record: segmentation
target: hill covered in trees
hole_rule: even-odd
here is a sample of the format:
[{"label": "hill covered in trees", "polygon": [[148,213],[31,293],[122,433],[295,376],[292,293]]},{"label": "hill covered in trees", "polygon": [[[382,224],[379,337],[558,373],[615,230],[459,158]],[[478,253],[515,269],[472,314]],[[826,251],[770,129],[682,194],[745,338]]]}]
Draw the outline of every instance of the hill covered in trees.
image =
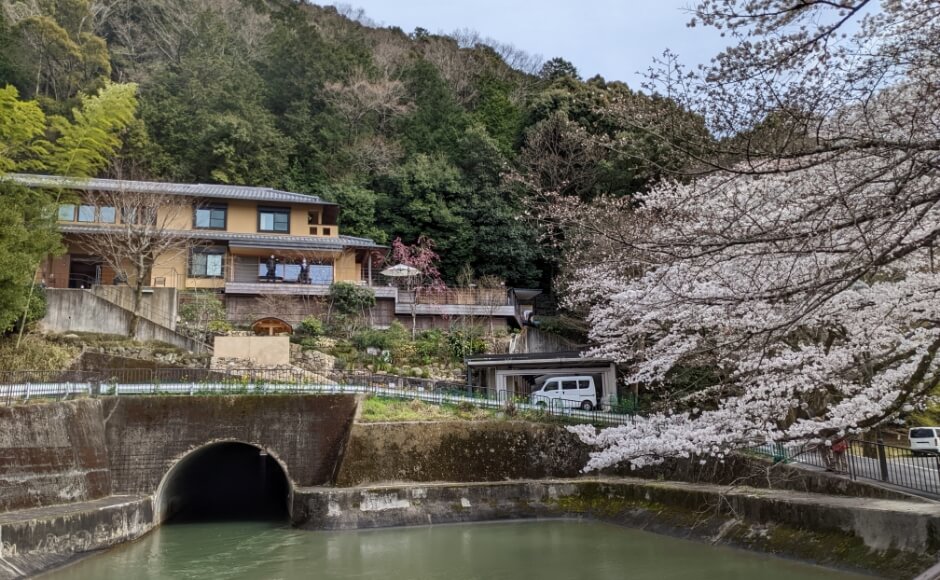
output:
[{"label": "hill covered in trees", "polygon": [[[558,258],[541,244],[538,228],[524,219],[526,204],[546,190],[588,199],[604,194],[631,195],[683,162],[642,127],[668,124],[687,134],[707,135],[702,122],[669,102],[596,77],[583,81],[571,64],[558,57],[544,63],[524,52],[466,31],[447,35],[372,26],[362,14],[285,0],[3,0],[0,15],[0,86],[14,85],[23,99],[35,99],[48,115],[68,115],[84,95],[93,94],[111,81],[138,84],[138,118],[124,131],[123,146],[103,174],[112,177],[264,185],[319,195],[342,204],[342,232],[388,242],[397,237],[412,243],[421,233],[436,241],[445,280],[453,281],[470,267],[476,276],[496,275],[513,285],[549,285]],[[612,102],[633,111],[634,115],[605,115]]]}]

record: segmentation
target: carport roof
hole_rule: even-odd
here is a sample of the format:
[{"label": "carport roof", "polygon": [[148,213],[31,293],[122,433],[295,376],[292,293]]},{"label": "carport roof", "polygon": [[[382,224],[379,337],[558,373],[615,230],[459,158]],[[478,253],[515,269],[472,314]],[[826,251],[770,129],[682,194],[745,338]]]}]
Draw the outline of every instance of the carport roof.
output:
[{"label": "carport roof", "polygon": [[464,359],[468,367],[502,367],[539,364],[544,365],[576,365],[581,367],[586,366],[608,366],[615,362],[609,359],[585,357],[578,351],[559,351],[559,352],[483,355]]}]

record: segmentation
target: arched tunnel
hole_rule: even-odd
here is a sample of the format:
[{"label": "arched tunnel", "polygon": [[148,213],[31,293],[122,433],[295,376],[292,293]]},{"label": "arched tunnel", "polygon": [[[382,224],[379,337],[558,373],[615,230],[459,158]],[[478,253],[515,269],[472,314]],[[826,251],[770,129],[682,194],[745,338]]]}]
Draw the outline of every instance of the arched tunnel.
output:
[{"label": "arched tunnel", "polygon": [[272,456],[255,446],[238,442],[219,442],[200,448],[181,459],[165,477],[157,498],[160,521],[167,523],[199,521],[266,519],[287,520],[291,488],[283,468]]}]

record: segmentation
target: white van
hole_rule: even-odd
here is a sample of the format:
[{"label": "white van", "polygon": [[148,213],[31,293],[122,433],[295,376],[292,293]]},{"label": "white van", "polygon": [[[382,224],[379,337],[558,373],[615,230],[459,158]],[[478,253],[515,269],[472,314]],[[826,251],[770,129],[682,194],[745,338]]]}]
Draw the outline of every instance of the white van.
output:
[{"label": "white van", "polygon": [[916,428],[911,428],[909,432],[910,446],[913,455],[940,455],[940,427],[918,427]]},{"label": "white van", "polygon": [[598,395],[593,376],[561,376],[548,378],[538,390],[532,392],[530,399],[531,404],[541,406],[557,408],[559,407],[570,408],[578,407],[584,410],[591,410],[597,405]]}]

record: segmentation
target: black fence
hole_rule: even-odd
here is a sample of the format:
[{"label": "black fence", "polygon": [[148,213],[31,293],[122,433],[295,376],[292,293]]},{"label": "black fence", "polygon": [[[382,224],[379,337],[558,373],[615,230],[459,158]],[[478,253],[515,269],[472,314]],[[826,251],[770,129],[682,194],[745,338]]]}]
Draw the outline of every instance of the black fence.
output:
[{"label": "black fence", "polygon": [[241,369],[161,368],[149,369],[129,368],[86,371],[14,371],[0,372],[0,405],[52,399],[56,400],[88,396],[237,394],[242,395],[339,393],[362,394],[399,399],[418,399],[432,404],[469,405],[519,414],[525,418],[555,420],[570,423],[591,423],[606,426],[633,421],[635,406],[598,406],[596,401],[586,405],[583,400],[553,399],[535,401],[493,389],[470,385],[460,382],[376,373],[335,371],[311,372],[300,369]]},{"label": "black fence", "polygon": [[847,439],[848,447],[843,451],[833,451],[832,446],[824,444],[782,445],[765,445],[754,450],[775,460],[816,467],[845,475],[854,480],[865,480],[883,483],[928,495],[940,497],[940,455],[915,456],[910,448],[890,445],[879,442],[854,439]]}]

